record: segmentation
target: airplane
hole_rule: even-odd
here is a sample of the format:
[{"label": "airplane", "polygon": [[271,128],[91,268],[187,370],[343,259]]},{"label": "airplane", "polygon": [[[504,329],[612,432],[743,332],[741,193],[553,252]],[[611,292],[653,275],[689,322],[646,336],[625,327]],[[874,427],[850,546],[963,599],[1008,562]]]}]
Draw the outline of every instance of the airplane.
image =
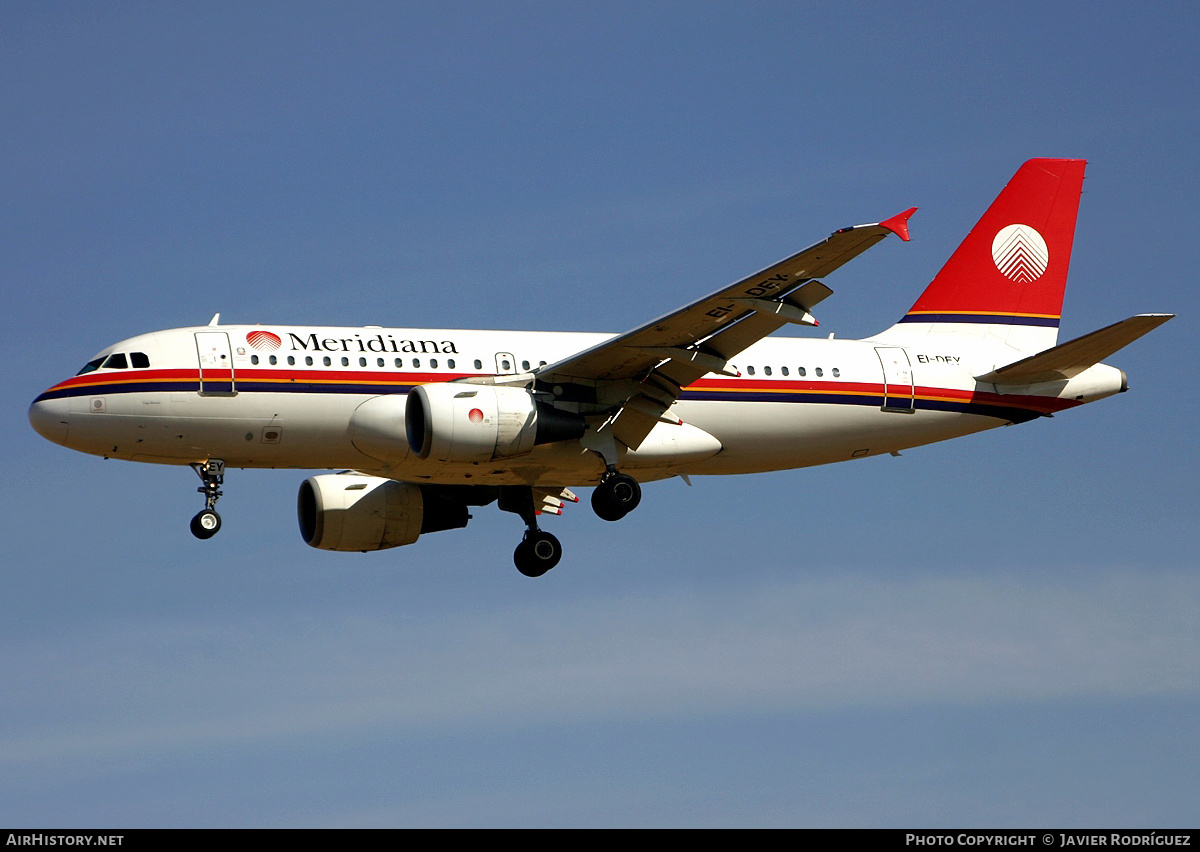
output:
[{"label": "airplane", "polygon": [[223,325],[216,314],[208,325],[141,334],[103,349],[75,375],[39,394],[28,411],[32,427],[51,442],[107,458],[191,466],[200,477],[205,506],[190,522],[193,535],[207,540],[222,527],[215,509],[229,467],[342,470],[311,476],[300,485],[297,512],[303,540],[317,549],[366,552],[412,544],[423,534],[466,527],[472,508],[496,503],[527,525],[513,558],[522,575],[539,577],[559,563],[563,546],[538,521],[579,500],[570,488],[592,485],[591,507],[602,520],[618,521],[640,505],[642,483],[669,478],[784,470],[878,455],[1055,414],[1129,389],[1125,373],[1100,361],[1175,315],[1142,313],[1059,345],[1057,338],[1086,160],[1033,158],[1022,166],[910,309],[896,324],[865,340],[769,337],[785,325],[818,326],[812,310],[833,292],[821,279],[891,234],[907,241],[913,208],[878,223],[849,227],[761,271],[623,334],[361,327]]}]

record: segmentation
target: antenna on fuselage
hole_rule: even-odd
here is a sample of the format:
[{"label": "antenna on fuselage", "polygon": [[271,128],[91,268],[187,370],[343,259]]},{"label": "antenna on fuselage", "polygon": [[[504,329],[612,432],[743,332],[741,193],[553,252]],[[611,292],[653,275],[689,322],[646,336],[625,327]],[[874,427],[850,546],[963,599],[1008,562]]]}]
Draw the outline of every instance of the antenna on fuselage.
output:
[{"label": "antenna on fuselage", "polygon": [[207,326],[211,327],[219,326],[220,313],[218,312],[213,315],[213,316]]}]

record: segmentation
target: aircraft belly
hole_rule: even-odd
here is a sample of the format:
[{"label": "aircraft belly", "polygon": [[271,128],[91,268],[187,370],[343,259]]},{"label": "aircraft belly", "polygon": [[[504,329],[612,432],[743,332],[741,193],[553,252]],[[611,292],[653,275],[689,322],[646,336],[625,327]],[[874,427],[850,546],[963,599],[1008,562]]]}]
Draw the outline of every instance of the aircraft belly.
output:
[{"label": "aircraft belly", "polygon": [[318,407],[294,394],[241,394],[225,397],[156,392],[73,398],[68,444],[78,450],[108,457],[163,463],[183,464],[210,458],[222,458],[230,467],[293,468],[321,468],[354,467],[369,461],[350,444],[345,430],[350,411],[360,399],[325,398]]},{"label": "aircraft belly", "polygon": [[233,404],[224,413],[205,404],[205,415],[188,419],[192,433],[191,442],[193,447],[206,450],[208,456],[223,458],[228,466],[276,468],[280,467],[325,469],[375,467],[378,463],[359,452],[349,440],[348,427],[351,412],[365,397],[361,395],[313,395],[288,393],[244,393],[225,401]]},{"label": "aircraft belly", "polygon": [[[414,481],[468,484],[595,485],[604,471],[599,457],[573,441],[538,446],[526,455],[487,462],[458,463],[421,460],[397,449],[386,459],[355,430],[354,413],[375,396],[352,394],[242,393],[232,396],[203,396],[187,393],[127,393],[92,399],[81,397],[72,400],[70,445],[84,451],[117,458],[178,464],[220,457],[231,467],[357,469]],[[680,401],[671,410],[686,422],[683,427],[660,424],[637,451],[622,454],[622,467],[644,482],[681,474],[736,474],[816,465],[887,452],[941,440],[1000,425],[996,418],[946,411],[890,412],[871,406],[849,404],[691,401]],[[403,396],[390,401],[399,406]]]},{"label": "aircraft belly", "polygon": [[[577,486],[596,485],[604,473],[605,467],[599,456],[573,440],[538,446],[527,454],[484,462],[457,463],[422,460],[411,454],[403,461],[384,468],[386,475],[409,481],[445,484]],[[680,459],[659,455],[655,457],[643,457],[621,466],[643,482],[665,479],[687,471],[688,463]],[[633,454],[622,457],[632,460]],[[715,442],[710,452],[716,451]]]},{"label": "aircraft belly", "polygon": [[[626,454],[621,467],[645,482],[685,474],[740,474],[817,465],[881,454],[960,436],[1002,425],[1004,421],[992,417],[953,411],[921,410],[910,412],[883,411],[879,407],[843,404],[745,403],[682,401],[672,409],[697,433],[709,435],[713,443],[706,452],[676,457],[654,452]],[[598,456],[572,441],[540,446],[522,457],[463,464],[423,461],[411,456],[385,469],[395,478],[442,483],[576,485],[597,484],[604,468]]]},{"label": "aircraft belly", "polygon": [[739,474],[811,466],[873,455],[939,441],[1002,425],[996,418],[950,411],[919,410],[911,413],[888,412],[872,406],[836,404],[745,403],[739,404],[693,402],[677,406],[681,416],[717,437],[726,448],[716,457],[687,466],[688,474]]}]

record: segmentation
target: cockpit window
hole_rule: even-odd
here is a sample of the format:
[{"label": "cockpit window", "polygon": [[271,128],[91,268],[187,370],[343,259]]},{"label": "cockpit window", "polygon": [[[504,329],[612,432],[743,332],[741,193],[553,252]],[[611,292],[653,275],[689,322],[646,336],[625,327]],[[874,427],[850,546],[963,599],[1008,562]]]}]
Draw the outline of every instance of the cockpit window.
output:
[{"label": "cockpit window", "polygon": [[148,357],[145,353],[137,352],[132,352],[130,355],[131,366],[135,368],[148,368],[150,364]]},{"label": "cockpit window", "polygon": [[126,355],[123,353],[114,353],[106,359],[102,366],[111,369],[126,369],[128,366]]},{"label": "cockpit window", "polygon": [[76,375],[82,375],[94,371],[99,368],[105,358],[96,358],[88,362],[78,371]]}]

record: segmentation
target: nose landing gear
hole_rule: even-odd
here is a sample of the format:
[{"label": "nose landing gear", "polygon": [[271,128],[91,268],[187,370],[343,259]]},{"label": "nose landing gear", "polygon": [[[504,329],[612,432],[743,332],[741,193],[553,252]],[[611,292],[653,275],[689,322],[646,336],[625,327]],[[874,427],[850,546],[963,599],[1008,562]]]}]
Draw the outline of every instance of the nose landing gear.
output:
[{"label": "nose landing gear", "polygon": [[205,495],[205,509],[195,515],[191,520],[190,527],[192,533],[197,539],[205,540],[215,535],[221,529],[221,519],[215,510],[215,504],[223,492],[220,490],[223,480],[225,465],[223,461],[218,459],[212,459],[202,463],[190,463],[193,468],[204,484],[196,490]]}]

